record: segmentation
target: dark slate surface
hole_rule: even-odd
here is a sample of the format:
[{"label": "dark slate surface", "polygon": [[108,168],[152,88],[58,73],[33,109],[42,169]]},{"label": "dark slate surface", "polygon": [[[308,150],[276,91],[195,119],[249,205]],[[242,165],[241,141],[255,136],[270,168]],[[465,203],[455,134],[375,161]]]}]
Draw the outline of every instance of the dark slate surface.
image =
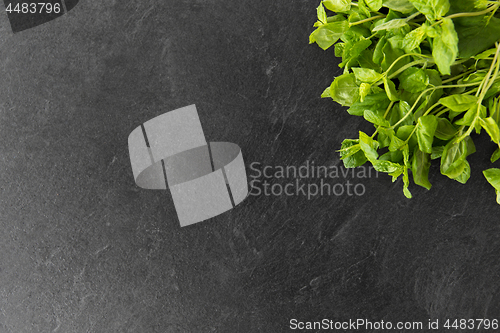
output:
[{"label": "dark slate surface", "polygon": [[[412,186],[413,200],[404,199],[400,181],[393,184],[387,176],[350,180],[365,185],[366,193],[360,196],[251,196],[235,209],[211,220],[180,229],[169,192],[141,190],[134,184],[127,149],[128,134],[141,123],[167,111],[196,103],[207,139],[238,143],[248,164],[299,166],[309,161],[319,165],[340,165],[336,151],[342,140],[370,127],[319,95],[338,72],[333,54],[307,44],[317,4],[310,1],[137,1],[82,1],[70,13],[47,24],[13,35],[3,14],[0,55],[0,218],[0,332],[287,332],[290,318],[304,320],[365,318],[374,321],[425,321],[429,319],[500,317],[499,275],[500,271],[499,206],[495,203],[494,192],[481,175],[494,148],[484,137],[477,140],[478,152],[469,158],[474,171],[467,186],[440,176],[438,165],[431,166],[432,191]],[[286,179],[269,179],[271,183],[286,184]],[[318,179],[302,181],[317,184]]]}]

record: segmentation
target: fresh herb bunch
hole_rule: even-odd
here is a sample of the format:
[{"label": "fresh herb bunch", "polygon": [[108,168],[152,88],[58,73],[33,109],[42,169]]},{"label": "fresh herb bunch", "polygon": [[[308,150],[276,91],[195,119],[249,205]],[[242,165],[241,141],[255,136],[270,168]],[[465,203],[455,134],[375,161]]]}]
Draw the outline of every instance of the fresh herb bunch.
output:
[{"label": "fresh herb bunch", "polygon": [[[431,188],[428,176],[431,160],[441,158],[440,172],[461,183],[467,183],[471,169],[466,157],[476,151],[471,135],[475,131],[478,135],[483,128],[498,147],[491,157],[492,163],[500,158],[500,39],[500,19],[496,14],[500,4],[500,0],[375,0],[324,0],[317,9],[318,19],[310,36],[310,43],[317,43],[324,51],[334,45],[335,56],[343,58],[340,66],[344,70],[321,95],[349,107],[348,114],[362,117],[375,125],[374,133],[369,135],[360,131],[358,139],[345,139],[339,152],[346,168],[353,168],[370,161],[376,170],[390,174],[395,182],[402,174],[405,196],[411,198],[409,188],[409,169],[415,183],[426,188]],[[482,172],[495,191],[500,205],[500,169],[492,168]]]}]

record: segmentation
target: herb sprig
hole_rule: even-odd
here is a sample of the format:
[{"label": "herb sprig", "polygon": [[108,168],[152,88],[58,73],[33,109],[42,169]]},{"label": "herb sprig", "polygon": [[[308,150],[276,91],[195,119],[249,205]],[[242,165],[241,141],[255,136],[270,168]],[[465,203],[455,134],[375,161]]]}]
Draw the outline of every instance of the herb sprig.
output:
[{"label": "herb sprig", "polygon": [[[500,158],[500,42],[500,20],[497,16],[500,0],[387,0],[323,0],[317,8],[317,21],[310,36],[310,43],[315,43],[325,50],[334,47],[335,56],[343,58],[340,66],[344,70],[323,93],[322,97],[329,98],[346,107],[349,114],[362,117],[374,125],[375,129],[372,136],[360,131],[358,138],[344,140],[339,151],[345,167],[352,168],[370,162],[376,170],[391,175],[394,181],[402,175],[404,195],[410,199],[410,169],[414,183],[430,190],[431,186],[428,177],[431,160],[440,159],[440,170],[442,174],[461,183],[466,183],[472,173],[467,157],[476,151],[471,135],[484,130],[498,147],[491,157],[492,163]],[[500,169],[491,168],[482,172],[488,181],[494,188],[500,205]]]}]

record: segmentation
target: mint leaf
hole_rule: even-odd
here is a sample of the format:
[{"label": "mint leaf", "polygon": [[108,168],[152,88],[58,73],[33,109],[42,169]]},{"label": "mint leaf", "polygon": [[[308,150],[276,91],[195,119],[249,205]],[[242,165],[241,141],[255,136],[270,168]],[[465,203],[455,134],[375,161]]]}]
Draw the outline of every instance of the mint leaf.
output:
[{"label": "mint leaf", "polygon": [[438,125],[438,121],[436,116],[432,115],[427,115],[418,118],[418,123],[416,132],[417,136],[418,143],[420,150],[431,155],[432,151],[432,146],[434,135]]},{"label": "mint leaf", "polygon": [[340,154],[342,162],[346,168],[352,168],[360,166],[364,164],[367,160],[359,144],[359,140],[346,139],[342,142]]},{"label": "mint leaf", "polygon": [[382,115],[380,113],[371,111],[372,110],[365,110],[364,114],[364,118],[368,121],[376,125],[387,127],[391,126],[390,125],[388,121],[389,120],[384,119]]},{"label": "mint leaf", "polygon": [[465,184],[468,180],[470,178],[471,172],[470,165],[466,159],[463,163],[463,170],[461,174],[456,177],[452,178],[455,180],[463,184]]},{"label": "mint leaf", "polygon": [[351,1],[349,0],[326,0],[322,1],[322,3],[325,7],[331,11],[336,12],[348,12],[351,8]]},{"label": "mint leaf", "polygon": [[372,94],[365,97],[364,101],[358,101],[352,104],[352,105],[348,110],[348,114],[359,116],[363,116],[366,110],[369,110],[373,112],[377,112],[379,110],[384,110],[390,105],[390,101],[385,93],[375,93],[377,94]]},{"label": "mint leaf", "polygon": [[448,0],[409,0],[415,8],[426,16],[428,20],[433,21],[441,18],[448,12],[450,8],[450,4]]},{"label": "mint leaf", "polygon": [[451,141],[445,146],[441,159],[441,173],[447,176],[452,179],[459,176],[465,168],[464,162],[467,156],[467,146],[465,141],[461,141],[458,143]]},{"label": "mint leaf", "polygon": [[410,33],[406,34],[403,40],[403,47],[406,53],[409,53],[418,47],[424,39],[426,35],[425,30],[421,27],[416,28],[416,29],[411,31]]},{"label": "mint leaf", "polygon": [[500,130],[498,125],[494,119],[490,117],[485,119],[481,118],[480,119],[480,123],[481,125],[486,131],[489,135],[492,141],[497,144],[500,144]]},{"label": "mint leaf", "polygon": [[379,25],[372,29],[372,32],[384,30],[396,29],[408,26],[405,19],[394,19]]},{"label": "mint leaf", "polygon": [[410,1],[406,0],[383,0],[383,6],[388,8],[405,14],[408,13],[412,12],[415,8]]},{"label": "mint leaf", "polygon": [[492,153],[491,159],[490,159],[492,163],[493,163],[499,159],[500,157],[500,148],[497,148],[493,154]]},{"label": "mint leaf", "polygon": [[317,17],[320,22],[324,24],[328,23],[327,22],[327,17],[324,6],[323,6],[321,2],[320,4],[317,8]]},{"label": "mint leaf", "polygon": [[370,10],[375,12],[380,10],[382,7],[383,1],[381,0],[365,0],[366,5],[370,8]]},{"label": "mint leaf", "polygon": [[419,68],[414,67],[410,67],[401,73],[401,74],[398,78],[400,82],[400,88],[408,91],[412,93],[415,93],[423,91],[429,83],[429,78],[425,72],[425,71]]},{"label": "mint leaf", "polygon": [[452,125],[450,121],[445,118],[439,118],[438,121],[438,125],[434,134],[436,138],[443,140],[449,140],[454,137],[457,133],[458,132],[456,128]]},{"label": "mint leaf", "polygon": [[373,83],[380,80],[382,78],[382,74],[379,73],[372,69],[368,68],[364,68],[352,67],[351,69],[354,73],[356,77],[359,81],[369,83]]},{"label": "mint leaf", "polygon": [[431,162],[430,154],[423,152],[417,147],[414,152],[412,160],[412,173],[415,184],[419,185],[429,190],[431,189],[431,184],[428,179],[429,170]]},{"label": "mint leaf", "polygon": [[316,43],[324,50],[328,49],[330,47],[341,38],[344,33],[349,27],[348,21],[343,20],[345,21],[341,21],[324,24],[320,26],[310,35],[309,40],[309,44]]},{"label": "mint leaf", "polygon": [[359,99],[359,88],[356,84],[355,79],[355,75],[346,73],[336,78],[332,83],[330,89],[330,94],[332,99],[343,106],[350,106]]},{"label": "mint leaf", "polygon": [[372,163],[377,160],[378,156],[377,149],[379,144],[366,134],[360,130],[359,135],[359,142],[361,149],[365,154],[366,158]]},{"label": "mint leaf", "polygon": [[450,75],[450,68],[457,56],[458,52],[458,37],[454,27],[453,20],[445,18],[442,23],[440,27],[440,33],[434,38],[433,42],[433,46],[432,55],[436,63],[441,74],[446,75]]},{"label": "mint leaf", "polygon": [[384,83],[384,88],[386,92],[387,95],[391,101],[398,101],[399,99],[398,94],[396,90],[394,82],[384,77],[383,81]]},{"label": "mint leaf", "polygon": [[497,203],[500,204],[500,169],[495,168],[491,168],[491,169],[484,170],[483,173],[488,182],[493,186],[497,195]]},{"label": "mint leaf", "polygon": [[441,104],[452,110],[457,112],[461,112],[466,111],[473,107],[477,104],[478,100],[477,96],[465,95],[453,95],[442,98],[439,101]]}]

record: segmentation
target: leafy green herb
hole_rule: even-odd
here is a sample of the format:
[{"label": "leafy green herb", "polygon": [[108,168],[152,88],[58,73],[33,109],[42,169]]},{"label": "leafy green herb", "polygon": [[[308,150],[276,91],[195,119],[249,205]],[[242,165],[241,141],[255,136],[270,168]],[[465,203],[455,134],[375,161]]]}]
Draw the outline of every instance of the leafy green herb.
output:
[{"label": "leafy green herb", "polygon": [[[411,171],[414,183],[430,190],[429,173],[431,161],[440,159],[440,170],[442,174],[461,183],[466,183],[472,173],[467,157],[476,150],[472,137],[483,132],[491,138],[492,143],[498,146],[491,158],[492,163],[500,159],[500,14],[496,12],[500,6],[500,0],[463,0],[459,1],[441,0],[323,0],[317,8],[317,21],[308,40],[326,50],[334,46],[335,56],[343,58],[340,66],[344,70],[321,95],[347,107],[349,114],[362,117],[375,127],[371,135],[360,131],[357,139],[347,139],[342,142],[340,154],[345,166],[351,168],[370,162],[378,171],[387,173],[395,180],[402,176],[404,196],[411,198],[409,175]],[[485,178],[495,189],[500,205],[500,169],[493,168],[484,171]]]}]

